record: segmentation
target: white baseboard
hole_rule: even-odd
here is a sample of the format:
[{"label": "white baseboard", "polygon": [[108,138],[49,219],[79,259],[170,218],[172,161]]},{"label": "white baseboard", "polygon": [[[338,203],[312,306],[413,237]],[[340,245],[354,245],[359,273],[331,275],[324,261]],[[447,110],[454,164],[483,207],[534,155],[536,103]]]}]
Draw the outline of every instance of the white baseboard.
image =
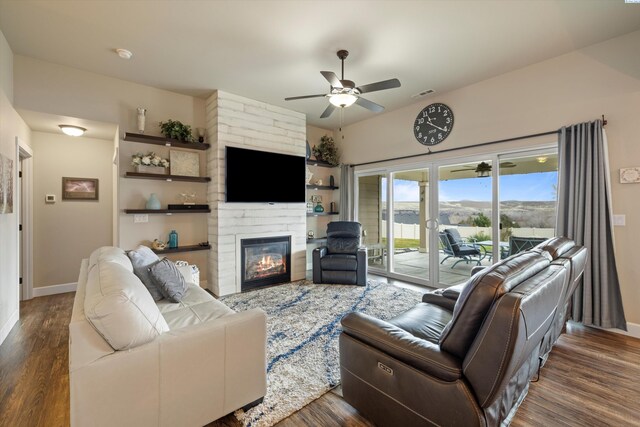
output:
[{"label": "white baseboard", "polygon": [[592,325],[588,325],[593,327],[607,331],[624,335],[630,336],[636,338],[640,338],[640,324],[632,323],[627,321],[627,332],[620,329],[614,328],[600,328]]},{"label": "white baseboard", "polygon": [[38,297],[71,292],[75,292],[77,287],[77,282],[62,284],[40,287],[33,288],[32,297]]},{"label": "white baseboard", "polygon": [[3,328],[0,328],[0,345],[1,345],[9,334],[13,327],[17,322],[19,319],[19,309],[12,314],[6,324],[1,327]]}]

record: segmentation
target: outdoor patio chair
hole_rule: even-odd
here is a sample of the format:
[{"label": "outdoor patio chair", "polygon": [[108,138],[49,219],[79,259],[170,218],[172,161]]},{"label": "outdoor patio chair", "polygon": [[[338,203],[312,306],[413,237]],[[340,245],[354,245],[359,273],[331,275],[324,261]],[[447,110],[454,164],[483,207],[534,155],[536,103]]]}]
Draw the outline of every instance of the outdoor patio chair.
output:
[{"label": "outdoor patio chair", "polygon": [[547,238],[529,237],[521,237],[509,236],[509,251],[508,255],[511,256],[517,253],[534,248],[536,246],[540,243],[548,239]]},{"label": "outdoor patio chair", "polygon": [[479,266],[483,257],[483,252],[479,246],[464,240],[456,229],[446,229],[438,234],[443,247],[443,251],[447,256],[439,263],[442,264],[446,260],[450,258],[459,258],[450,268],[454,268],[458,263],[463,262],[467,263],[474,262]]}]

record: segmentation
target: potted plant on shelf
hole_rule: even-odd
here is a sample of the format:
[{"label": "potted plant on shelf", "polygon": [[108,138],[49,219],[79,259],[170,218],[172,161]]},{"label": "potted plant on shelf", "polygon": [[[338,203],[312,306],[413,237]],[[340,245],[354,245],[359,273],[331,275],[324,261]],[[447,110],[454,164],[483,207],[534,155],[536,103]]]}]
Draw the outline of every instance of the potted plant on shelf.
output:
[{"label": "potted plant on shelf", "polygon": [[333,166],[339,165],[339,156],[337,151],[337,147],[333,138],[327,135],[323,135],[320,140],[320,144],[317,146],[314,145],[312,149],[313,153],[317,160],[323,161],[327,162]]},{"label": "potted plant on shelf", "polygon": [[170,163],[168,159],[164,159],[157,155],[153,152],[150,152],[146,154],[139,153],[132,155],[132,165],[136,167],[136,172],[143,173],[162,174],[166,174]]},{"label": "potted plant on shelf", "polygon": [[171,139],[175,139],[184,142],[196,142],[192,135],[191,125],[186,125],[180,122],[169,119],[165,122],[161,121],[159,124],[161,132],[165,137]]}]

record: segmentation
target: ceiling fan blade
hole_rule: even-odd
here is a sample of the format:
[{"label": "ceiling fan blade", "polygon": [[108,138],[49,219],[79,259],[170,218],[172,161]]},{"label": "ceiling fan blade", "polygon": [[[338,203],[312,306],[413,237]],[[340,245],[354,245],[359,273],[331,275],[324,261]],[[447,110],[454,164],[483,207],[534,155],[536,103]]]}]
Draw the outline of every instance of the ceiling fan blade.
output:
[{"label": "ceiling fan blade", "polygon": [[500,167],[503,168],[512,168],[518,166],[514,163],[510,162],[502,162],[501,164],[500,162]]},{"label": "ceiling fan blade", "polygon": [[290,97],[283,99],[286,101],[301,99],[313,98],[320,97],[324,97],[327,95],[325,94],[319,94],[315,95],[310,95],[302,96]]},{"label": "ceiling fan blade", "polygon": [[360,93],[366,93],[394,88],[400,87],[402,85],[398,79],[390,79],[388,80],[382,81],[361,86],[357,88]]},{"label": "ceiling fan blade", "polygon": [[474,169],[470,168],[466,169],[461,169],[449,171],[452,172],[459,172],[470,171],[474,171]]},{"label": "ceiling fan blade", "polygon": [[336,107],[332,104],[329,104],[320,117],[321,118],[326,118],[330,116],[332,114]]},{"label": "ceiling fan blade", "polygon": [[384,109],[384,107],[380,105],[368,100],[361,97],[358,97],[355,103],[371,111],[376,112],[382,112]]},{"label": "ceiling fan blade", "polygon": [[335,73],[330,71],[321,71],[321,73],[330,84],[332,87],[341,89],[343,88],[342,84]]}]

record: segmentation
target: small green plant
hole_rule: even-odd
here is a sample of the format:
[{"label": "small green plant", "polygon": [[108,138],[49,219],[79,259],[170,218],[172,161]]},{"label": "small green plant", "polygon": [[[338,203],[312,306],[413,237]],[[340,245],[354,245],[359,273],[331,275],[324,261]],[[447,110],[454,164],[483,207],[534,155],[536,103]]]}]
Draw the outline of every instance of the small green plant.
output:
[{"label": "small green plant", "polygon": [[480,212],[477,216],[472,219],[472,225],[476,226],[477,227],[489,227],[491,226],[491,222],[490,218],[485,215],[484,213]]},{"label": "small green plant", "polygon": [[320,144],[317,146],[314,145],[312,149],[314,156],[319,160],[323,160],[336,167],[339,163],[339,156],[337,151],[337,147],[333,138],[327,135],[323,135],[320,140]]},{"label": "small green plant", "polygon": [[192,135],[191,125],[186,125],[180,122],[169,119],[165,122],[159,122],[160,129],[162,134],[167,138],[174,139],[185,142],[194,142],[194,139]]}]

